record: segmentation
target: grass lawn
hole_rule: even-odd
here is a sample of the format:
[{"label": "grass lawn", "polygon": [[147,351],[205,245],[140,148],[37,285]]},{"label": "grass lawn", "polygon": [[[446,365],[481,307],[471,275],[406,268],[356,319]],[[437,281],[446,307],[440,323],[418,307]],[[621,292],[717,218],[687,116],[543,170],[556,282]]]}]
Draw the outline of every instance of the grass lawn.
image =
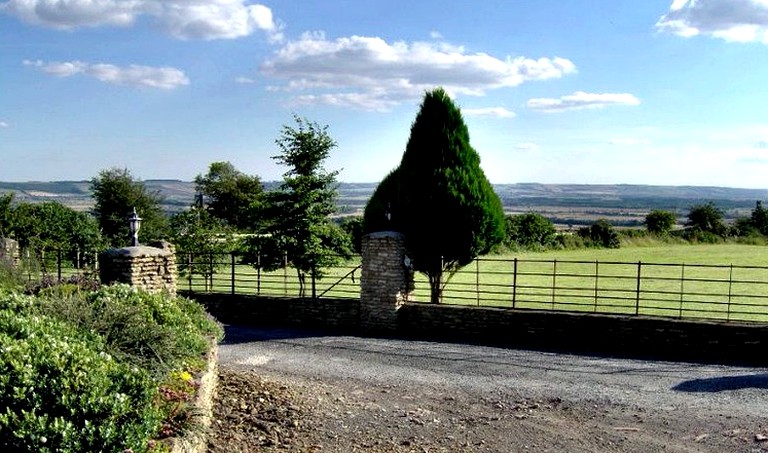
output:
[{"label": "grass lawn", "polygon": [[[768,247],[733,244],[712,245],[663,245],[614,249],[589,249],[526,253],[484,257],[457,273],[446,286],[443,302],[487,306],[654,315],[719,319],[768,321]],[[427,281],[418,274],[416,281],[415,301],[429,301]],[[515,277],[515,259],[517,257],[517,272]],[[640,275],[640,284],[638,288],[638,271]]]},{"label": "grass lawn", "polygon": [[[697,245],[678,244],[638,246],[615,249],[586,249],[485,256],[460,271],[446,284],[443,303],[515,308],[543,309],[737,320],[768,321],[768,247],[736,244]],[[300,288],[294,269],[282,269],[271,272],[260,272],[252,267],[238,264],[234,269],[234,293],[243,294],[296,297]],[[323,297],[359,298],[359,260],[353,260],[326,271],[324,277],[316,282],[316,292]],[[233,291],[231,260],[227,255],[214,274],[211,291],[228,293]],[[179,288],[202,292],[209,290],[202,277],[196,275],[191,278],[180,276]],[[416,274],[416,289],[411,299],[420,302],[429,302],[429,288],[424,275]],[[638,266],[641,278],[638,291]],[[513,273],[517,258],[517,276]]]}]

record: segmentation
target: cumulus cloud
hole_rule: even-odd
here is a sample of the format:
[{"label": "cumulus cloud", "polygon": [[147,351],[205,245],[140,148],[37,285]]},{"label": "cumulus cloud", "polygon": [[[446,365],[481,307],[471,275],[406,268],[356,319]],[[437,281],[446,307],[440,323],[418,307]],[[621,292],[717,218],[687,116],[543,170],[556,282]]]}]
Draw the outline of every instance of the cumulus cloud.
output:
[{"label": "cumulus cloud", "polygon": [[258,30],[266,31],[272,40],[280,40],[282,36],[280,31],[281,27],[276,23],[269,8],[260,4],[247,4],[247,0],[8,0],[0,5],[0,11],[7,13],[27,23],[62,30],[70,30],[84,27],[115,26],[125,27],[133,25],[139,18],[144,16],[152,18],[160,29],[179,39],[229,39],[247,36]]},{"label": "cumulus cloud", "polygon": [[517,116],[514,112],[502,107],[490,107],[486,108],[468,108],[462,109],[462,113],[468,116],[482,116],[486,117],[507,118],[511,118]]},{"label": "cumulus cloud", "polygon": [[624,93],[588,93],[579,91],[569,95],[563,96],[559,98],[540,98],[530,99],[526,104],[530,109],[548,112],[559,112],[568,110],[597,109],[617,105],[639,105],[641,101],[632,94]]},{"label": "cumulus cloud", "polygon": [[24,65],[34,67],[48,74],[59,77],[68,77],[80,74],[92,77],[102,82],[113,84],[147,88],[170,89],[189,84],[189,80],[182,70],[170,67],[154,67],[135,65],[121,67],[110,64],[100,63],[94,64],[80,61],[58,62],[44,62],[40,60],[33,61],[25,60]]},{"label": "cumulus cloud", "polygon": [[656,24],[657,29],[685,37],[690,37],[698,35],[708,35],[733,42],[760,42],[768,45],[768,1],[764,0],[675,0],[667,13],[660,18]]},{"label": "cumulus cloud", "polygon": [[322,33],[306,33],[298,40],[286,43],[261,65],[261,72],[268,77],[284,80],[284,84],[272,89],[298,93],[295,102],[305,103],[343,105],[383,111],[402,102],[420,98],[425,91],[439,85],[454,95],[471,95],[480,96],[493,89],[517,86],[525,82],[558,78],[576,72],[576,66],[569,60],[560,57],[532,59],[523,57],[498,58],[484,53],[471,53],[460,47],[445,43],[407,42],[389,42],[377,37],[353,36],[330,40]]}]

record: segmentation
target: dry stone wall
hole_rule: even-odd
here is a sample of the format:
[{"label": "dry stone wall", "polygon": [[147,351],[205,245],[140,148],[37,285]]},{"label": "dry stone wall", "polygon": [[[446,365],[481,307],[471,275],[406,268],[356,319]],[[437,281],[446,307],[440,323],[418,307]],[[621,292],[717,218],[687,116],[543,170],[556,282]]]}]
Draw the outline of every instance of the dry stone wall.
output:
[{"label": "dry stone wall", "polygon": [[177,288],[177,270],[174,247],[169,243],[162,241],[145,246],[139,246],[116,249],[110,249],[99,255],[99,267],[100,279],[103,284],[124,283],[155,293],[164,292],[175,295]]}]

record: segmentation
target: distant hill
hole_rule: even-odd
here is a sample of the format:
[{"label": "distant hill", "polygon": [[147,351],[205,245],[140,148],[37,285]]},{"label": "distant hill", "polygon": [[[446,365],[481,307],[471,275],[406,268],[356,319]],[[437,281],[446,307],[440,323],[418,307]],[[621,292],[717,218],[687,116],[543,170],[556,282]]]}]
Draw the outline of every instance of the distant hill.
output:
[{"label": "distant hill", "polygon": [[[532,211],[538,212],[563,225],[578,225],[592,221],[597,218],[605,218],[617,225],[637,225],[652,208],[670,210],[684,218],[689,207],[695,204],[711,201],[726,212],[726,218],[748,215],[757,200],[768,200],[768,190],[687,186],[612,185],[558,184],[519,183],[515,184],[495,184],[495,189],[502,201],[506,211],[514,213]],[[85,211],[92,208],[93,204],[90,194],[88,181],[55,181],[51,182],[0,182],[0,193],[14,192],[17,201],[38,202],[54,200],[79,210]],[[164,199],[163,208],[168,212],[175,212],[186,209],[194,200],[194,182],[175,180],[144,180],[145,184],[150,191],[158,192]],[[344,214],[360,214],[378,183],[340,183],[338,205]],[[279,182],[265,182],[265,188],[270,189],[276,187]]]}]

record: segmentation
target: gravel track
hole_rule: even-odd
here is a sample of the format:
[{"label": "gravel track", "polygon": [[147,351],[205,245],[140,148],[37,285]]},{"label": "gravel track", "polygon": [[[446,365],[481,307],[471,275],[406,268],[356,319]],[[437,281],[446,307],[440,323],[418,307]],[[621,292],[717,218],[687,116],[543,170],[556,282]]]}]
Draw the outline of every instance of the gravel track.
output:
[{"label": "gravel track", "polygon": [[[369,451],[373,452],[494,451],[573,451],[640,452],[684,451],[751,452],[768,451],[768,369],[705,364],[647,361],[498,348],[474,345],[352,337],[297,330],[227,326],[225,342],[220,348],[222,386],[210,451]],[[266,421],[259,413],[284,414]]]}]

